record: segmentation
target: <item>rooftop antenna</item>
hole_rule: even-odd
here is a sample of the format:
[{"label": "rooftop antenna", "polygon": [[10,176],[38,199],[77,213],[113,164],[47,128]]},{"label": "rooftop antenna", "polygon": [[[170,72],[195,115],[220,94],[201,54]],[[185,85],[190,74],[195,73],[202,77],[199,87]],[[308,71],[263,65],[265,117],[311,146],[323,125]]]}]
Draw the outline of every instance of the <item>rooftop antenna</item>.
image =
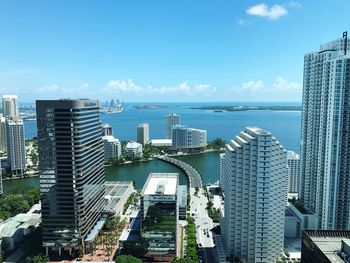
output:
[{"label": "rooftop antenna", "polygon": [[347,45],[348,37],[348,33],[346,30],[344,33],[343,31],[344,46],[344,55],[348,54],[347,53]]}]

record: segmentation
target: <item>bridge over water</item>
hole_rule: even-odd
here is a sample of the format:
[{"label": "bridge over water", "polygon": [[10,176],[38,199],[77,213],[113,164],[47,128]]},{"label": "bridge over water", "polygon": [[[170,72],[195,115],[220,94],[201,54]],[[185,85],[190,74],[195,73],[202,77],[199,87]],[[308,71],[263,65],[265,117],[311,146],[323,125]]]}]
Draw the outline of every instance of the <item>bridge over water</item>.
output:
[{"label": "bridge over water", "polygon": [[188,164],[184,162],[177,159],[166,156],[159,156],[158,159],[172,164],[178,167],[185,172],[188,177],[190,185],[190,188],[197,188],[195,187],[201,188],[202,186],[202,182],[201,177],[197,170]]}]

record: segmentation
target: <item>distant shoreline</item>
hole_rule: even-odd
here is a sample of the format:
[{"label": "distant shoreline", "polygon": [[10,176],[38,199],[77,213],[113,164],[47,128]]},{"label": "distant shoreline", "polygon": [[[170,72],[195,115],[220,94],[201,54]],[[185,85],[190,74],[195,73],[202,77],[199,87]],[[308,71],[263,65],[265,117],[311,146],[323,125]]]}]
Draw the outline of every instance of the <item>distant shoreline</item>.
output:
[{"label": "distant shoreline", "polygon": [[284,111],[302,111],[302,106],[202,106],[200,107],[191,107],[190,109],[208,110],[219,111],[217,112],[224,111],[241,111],[260,110],[265,110]]}]

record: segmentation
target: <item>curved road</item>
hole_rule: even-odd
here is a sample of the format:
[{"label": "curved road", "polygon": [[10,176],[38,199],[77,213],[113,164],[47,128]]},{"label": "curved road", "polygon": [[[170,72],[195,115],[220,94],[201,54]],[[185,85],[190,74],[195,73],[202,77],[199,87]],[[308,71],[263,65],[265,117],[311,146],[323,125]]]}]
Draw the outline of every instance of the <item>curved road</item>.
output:
[{"label": "curved road", "polygon": [[178,167],[184,171],[187,175],[189,179],[190,184],[190,188],[197,188],[195,187],[201,188],[202,186],[201,176],[200,175],[193,167],[186,163],[177,159],[166,156],[159,156],[158,159],[159,159],[172,164]]}]

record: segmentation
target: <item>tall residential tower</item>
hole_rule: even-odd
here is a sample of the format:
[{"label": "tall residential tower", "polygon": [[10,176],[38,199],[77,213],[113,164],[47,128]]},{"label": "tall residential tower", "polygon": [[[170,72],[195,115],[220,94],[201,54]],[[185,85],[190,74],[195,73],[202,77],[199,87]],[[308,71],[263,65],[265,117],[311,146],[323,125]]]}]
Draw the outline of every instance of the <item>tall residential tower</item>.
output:
[{"label": "tall residential tower", "polygon": [[172,139],[172,130],[175,125],[179,125],[180,123],[180,116],[174,113],[172,113],[165,116],[166,117],[165,134],[165,138],[168,139]]},{"label": "tall residential tower", "polygon": [[270,132],[254,127],[255,128],[247,128],[227,144],[224,155],[221,156],[220,167],[221,171],[220,175],[220,179],[225,181],[220,183],[223,187],[225,201],[224,206],[224,217],[221,223],[221,227],[224,243],[229,254],[245,260],[249,263],[273,263],[283,250],[284,240],[284,220],[286,199],[287,193],[286,189],[287,177],[287,161],[286,152],[279,142],[274,138]]},{"label": "tall residential tower", "polygon": [[3,117],[5,117],[6,118],[19,116],[18,106],[17,99],[17,95],[4,95],[2,98],[2,105]]},{"label": "tall residential tower", "polygon": [[147,123],[142,123],[137,126],[137,142],[143,145],[144,146],[149,140],[149,124]]},{"label": "tall residential tower", "polygon": [[350,127],[350,43],[347,39],[347,33],[345,32],[343,38],[321,45],[319,50],[305,55],[304,60],[303,105],[301,148],[301,180],[299,196],[304,207],[311,213],[315,213],[318,218],[318,228],[325,229],[350,229],[350,223]]},{"label": "tall residential tower", "polygon": [[40,189],[42,196],[42,234],[43,246],[47,252],[70,253],[75,250],[85,251],[85,245],[92,240],[98,231],[90,232],[100,218],[103,207],[104,186],[105,178],[103,145],[101,137],[102,133],[98,101],[85,99],[75,100],[65,99],[61,100],[40,100],[36,101],[39,155]]}]

